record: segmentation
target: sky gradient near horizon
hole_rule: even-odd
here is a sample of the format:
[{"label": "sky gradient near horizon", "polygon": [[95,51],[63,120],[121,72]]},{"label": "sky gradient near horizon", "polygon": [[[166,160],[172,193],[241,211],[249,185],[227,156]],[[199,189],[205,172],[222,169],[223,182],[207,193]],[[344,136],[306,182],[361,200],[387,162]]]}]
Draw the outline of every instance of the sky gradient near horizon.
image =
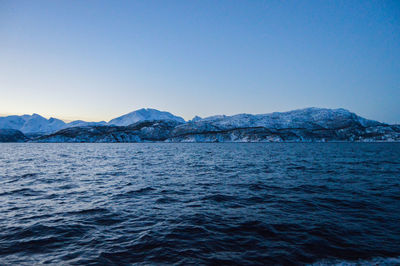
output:
[{"label": "sky gradient near horizon", "polygon": [[173,1],[0,1],[0,115],[34,113],[70,120],[79,119],[90,121],[107,120],[144,107],[159,109],[190,119],[196,115],[204,117],[217,114],[266,113],[308,107],[346,108],[364,117],[389,123],[400,123],[400,1],[389,1]]}]

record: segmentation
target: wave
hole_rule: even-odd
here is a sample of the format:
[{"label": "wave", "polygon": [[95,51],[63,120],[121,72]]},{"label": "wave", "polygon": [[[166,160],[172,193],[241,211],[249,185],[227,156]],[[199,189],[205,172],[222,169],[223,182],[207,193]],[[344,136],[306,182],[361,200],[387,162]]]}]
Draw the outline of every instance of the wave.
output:
[{"label": "wave", "polygon": [[353,261],[347,260],[322,260],[309,265],[316,266],[358,266],[371,265],[392,266],[396,266],[400,265],[400,256],[398,257],[388,257],[386,258],[382,257],[378,257],[367,260],[360,259],[360,260]]}]

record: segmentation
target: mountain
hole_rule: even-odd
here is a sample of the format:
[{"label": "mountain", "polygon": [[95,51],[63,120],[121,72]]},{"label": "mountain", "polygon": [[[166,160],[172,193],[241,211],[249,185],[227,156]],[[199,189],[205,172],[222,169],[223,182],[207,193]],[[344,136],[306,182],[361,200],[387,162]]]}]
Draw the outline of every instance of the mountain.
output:
[{"label": "mountain", "polygon": [[109,121],[108,125],[121,126],[126,126],[142,121],[165,120],[172,120],[180,123],[184,123],[186,121],[181,117],[179,117],[172,114],[168,112],[161,111],[154,109],[148,108],[144,108],[132,112],[122,116],[116,118]]},{"label": "mountain", "polygon": [[56,132],[63,129],[74,127],[103,126],[109,125],[120,126],[127,126],[141,121],[162,120],[172,120],[181,123],[186,121],[182,118],[174,115],[168,112],[164,112],[153,109],[141,109],[130,113],[111,120],[108,124],[106,121],[96,122],[89,122],[78,120],[67,123],[59,119],[53,118],[47,119],[37,114],[19,116],[15,115],[3,117],[0,117],[0,129],[13,129],[18,130],[31,137],[36,137]]},{"label": "mountain", "polygon": [[[177,142],[308,142],[343,141],[400,141],[400,127],[396,125],[389,125],[375,121],[366,119],[344,109],[307,108],[288,112],[255,115],[243,114],[228,116],[222,115],[193,120],[185,123],[180,119],[151,120],[152,116],[141,116],[142,121],[126,126],[95,126],[68,128],[40,138],[38,142],[149,142],[154,141]],[[139,118],[138,114],[134,112],[133,118]],[[146,114],[148,110],[144,110]]]},{"label": "mountain", "polygon": [[314,107],[285,112],[278,112],[267,114],[252,115],[250,114],[241,114],[230,116],[219,115],[205,118],[194,122],[199,123],[195,125],[207,124],[216,126],[222,129],[227,129],[249,127],[260,127],[280,129],[287,128],[308,128],[310,129],[344,127],[351,123],[356,122],[363,126],[371,126],[380,125],[381,123],[372,120],[368,120],[358,116],[355,114],[344,109],[337,109],[315,108]]},{"label": "mountain", "polygon": [[360,117],[355,114],[344,109],[306,108],[287,112],[255,115],[247,114],[240,114],[232,116],[214,116],[202,119],[196,122],[189,123],[176,127],[172,133],[170,140],[178,142],[186,141],[189,142],[248,142],[271,141],[275,142],[284,141],[371,141],[400,140],[399,132],[395,127]]},{"label": "mountain", "polygon": [[79,127],[73,127],[64,129],[52,134],[40,137],[35,141],[40,142],[146,142],[165,141],[170,135],[172,130],[181,123],[173,120],[154,120],[152,121],[141,121],[128,126],[101,126]]},{"label": "mountain", "polygon": [[191,120],[187,121],[189,122],[196,122],[201,120],[202,118],[198,116],[193,117]]},{"label": "mountain", "polygon": [[189,123],[178,127],[173,131],[172,141],[243,141],[310,141],[317,140],[334,139],[337,132],[328,134],[324,131],[333,131],[346,128],[352,128],[356,125],[379,125],[380,123],[373,121],[364,119],[346,110],[342,109],[307,108],[288,112],[255,115],[247,114],[240,114],[232,116],[225,116],[223,115],[208,117],[193,123]]},{"label": "mountain", "polygon": [[65,128],[79,126],[85,126],[106,125],[106,122],[87,122],[79,120],[74,121],[69,123],[66,123],[60,119],[52,118],[47,119],[37,114],[29,115],[16,116],[16,115],[4,117],[0,117],[0,128],[5,129],[13,129],[18,130],[30,136],[40,136],[40,135],[52,133]]},{"label": "mountain", "polygon": [[37,114],[29,115],[16,116],[16,115],[4,117],[0,117],[0,129],[13,129],[18,130],[26,134],[33,133],[48,133],[56,131],[62,129],[66,124],[61,120],[54,118],[47,119]]},{"label": "mountain", "polygon": [[28,139],[21,131],[12,129],[0,129],[0,142],[24,142],[28,140]]}]

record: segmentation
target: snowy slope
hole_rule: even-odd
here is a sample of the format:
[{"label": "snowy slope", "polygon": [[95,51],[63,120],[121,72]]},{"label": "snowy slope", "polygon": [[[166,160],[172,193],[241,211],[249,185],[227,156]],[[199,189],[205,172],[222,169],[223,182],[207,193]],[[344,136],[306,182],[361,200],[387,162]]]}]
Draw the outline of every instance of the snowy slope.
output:
[{"label": "snowy slope", "polygon": [[75,120],[65,125],[63,128],[78,127],[95,126],[103,126],[107,125],[107,122],[103,121],[99,122],[88,122],[80,120]]},{"label": "snowy slope", "polygon": [[196,115],[195,117],[194,117],[190,120],[187,122],[197,122],[201,120],[202,120],[202,118]]},{"label": "snowy slope", "polygon": [[0,129],[12,129],[19,130],[25,134],[46,134],[55,132],[65,128],[76,127],[99,126],[112,125],[121,126],[125,126],[133,124],[137,122],[143,121],[166,120],[172,120],[181,123],[185,122],[183,118],[175,116],[168,112],[164,112],[153,109],[142,109],[135,111],[117,118],[113,119],[108,123],[104,121],[98,122],[88,122],[80,120],[73,121],[69,123],[65,123],[64,121],[54,118],[47,119],[37,114],[19,116],[15,115],[3,117],[0,117]]},{"label": "snowy slope", "polygon": [[33,114],[30,118],[27,119],[22,127],[21,127],[20,131],[28,133],[36,133],[53,132],[58,130],[65,126],[65,122],[61,120],[54,118],[47,119],[37,114]]},{"label": "snowy slope", "polygon": [[[337,109],[315,108],[314,107],[285,112],[276,112],[268,114],[260,114],[256,115],[246,114],[241,114],[230,116],[221,115],[209,117],[199,120],[193,124],[192,127],[201,127],[205,125],[216,127],[225,130],[235,128],[262,127],[275,129],[296,128],[318,129],[329,128],[338,128],[345,127],[353,123],[357,123],[365,127],[381,125],[381,123],[371,120],[364,119],[349,111],[344,109]],[[180,127],[188,127],[192,125],[183,125]]]},{"label": "snowy slope", "polygon": [[13,129],[18,130],[26,134],[46,134],[55,132],[65,128],[74,127],[105,125],[108,124],[104,121],[100,122],[87,122],[80,120],[73,121],[69,123],[65,123],[65,122],[59,119],[53,118],[47,119],[37,114],[29,115],[16,116],[16,115],[4,117],[0,117],[0,129]]},{"label": "snowy slope", "polygon": [[66,124],[61,120],[54,118],[47,119],[37,114],[31,115],[15,116],[0,117],[0,128],[5,129],[12,129],[19,130],[24,133],[47,133],[56,131],[62,129]]},{"label": "snowy slope", "polygon": [[250,141],[254,142],[265,141],[366,141],[390,141],[400,139],[400,134],[396,128],[382,123],[360,117],[355,114],[344,109],[308,108],[286,112],[254,115],[248,114],[241,114],[230,116],[221,115],[209,117],[194,122],[178,125],[171,134],[170,141],[211,142]]},{"label": "snowy slope", "polygon": [[155,109],[147,108],[143,108],[111,120],[108,123],[108,125],[122,126],[126,126],[142,121],[166,120],[172,120],[178,122],[183,123],[186,121],[181,117],[179,117],[172,114],[168,112],[160,111]]}]

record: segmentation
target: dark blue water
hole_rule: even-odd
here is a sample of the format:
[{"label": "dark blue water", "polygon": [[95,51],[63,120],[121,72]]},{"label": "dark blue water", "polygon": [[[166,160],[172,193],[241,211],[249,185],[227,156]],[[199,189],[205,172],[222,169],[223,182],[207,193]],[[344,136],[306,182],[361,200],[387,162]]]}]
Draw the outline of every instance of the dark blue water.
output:
[{"label": "dark blue water", "polygon": [[363,144],[330,143],[306,144],[280,144],[0,144],[0,265],[49,263],[54,264],[221,264],[326,264],[343,262],[365,264],[373,263],[395,265],[400,263],[400,144],[389,143]]}]

